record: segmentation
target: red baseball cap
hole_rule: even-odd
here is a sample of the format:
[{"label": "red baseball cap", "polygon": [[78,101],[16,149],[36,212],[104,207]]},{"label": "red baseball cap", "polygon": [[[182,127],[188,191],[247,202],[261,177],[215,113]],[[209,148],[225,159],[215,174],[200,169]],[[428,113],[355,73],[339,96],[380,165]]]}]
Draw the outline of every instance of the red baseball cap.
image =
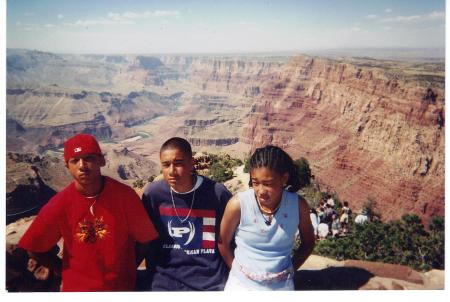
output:
[{"label": "red baseball cap", "polygon": [[66,162],[73,157],[85,155],[89,154],[93,154],[102,155],[100,147],[95,137],[89,134],[77,134],[67,140],[64,144],[64,158]]}]

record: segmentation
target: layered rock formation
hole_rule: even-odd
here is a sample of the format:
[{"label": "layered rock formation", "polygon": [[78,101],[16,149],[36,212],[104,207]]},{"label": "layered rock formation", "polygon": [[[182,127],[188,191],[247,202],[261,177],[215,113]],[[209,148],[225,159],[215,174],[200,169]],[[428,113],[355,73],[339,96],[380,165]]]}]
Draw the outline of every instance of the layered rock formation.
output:
[{"label": "layered rock formation", "polygon": [[139,92],[132,91],[128,95],[116,94],[105,92],[82,91],[64,88],[52,85],[35,89],[7,89],[7,96],[8,100],[7,113],[8,120],[7,127],[8,131],[15,134],[7,136],[7,144],[8,150],[23,150],[33,152],[42,152],[48,149],[60,147],[65,139],[79,132],[91,133],[101,140],[114,139],[123,139],[135,135],[135,131],[130,127],[147,122],[156,117],[167,114],[175,109],[180,95],[164,97],[155,93],[143,91]]},{"label": "layered rock formation", "polygon": [[251,58],[217,57],[166,57],[161,58],[164,63],[172,69],[176,70],[190,82],[198,88],[206,91],[224,92],[241,95],[244,90],[249,94],[259,92],[259,86],[267,82],[274,80],[274,74],[283,64],[286,58],[265,59],[265,60]]},{"label": "layered rock formation", "polygon": [[[194,146],[196,151],[228,152],[234,156],[245,157],[254,148],[270,143],[286,148],[295,158],[302,156],[309,160],[314,175],[323,190],[337,193],[341,199],[349,201],[352,208],[358,212],[366,198],[376,201],[376,209],[385,220],[398,218],[405,213],[415,213],[427,217],[444,213],[444,143],[445,113],[442,65],[428,63],[424,65],[402,62],[357,59],[331,60],[299,55],[286,62],[287,57],[177,56],[91,56],[59,55],[37,52],[8,52],[7,150],[41,151],[61,145],[63,138],[77,132],[90,132],[102,139],[111,140],[123,147],[157,161],[159,146],[168,138],[175,135],[186,137]],[[28,88],[40,77],[35,77],[39,72],[43,74],[39,88]],[[145,138],[134,140],[138,133],[144,133]],[[123,171],[126,178],[133,175]]]},{"label": "layered rock formation", "polygon": [[35,154],[26,154],[8,153],[6,160],[7,167],[6,200],[6,216],[7,224],[21,218],[36,214],[44,204],[70,181],[70,176],[65,170],[62,160],[56,157],[46,156],[42,157]]},{"label": "layered rock formation", "polygon": [[376,210],[382,215],[382,219],[398,219],[403,213],[415,213],[425,217],[444,214],[444,92],[441,88],[402,79],[381,70],[310,57],[301,56],[293,59],[280,71],[280,79],[264,86],[260,96],[253,104],[246,125],[242,130],[241,140],[254,148],[267,144],[276,144],[286,149],[296,158],[305,156],[312,165],[312,170],[317,180],[329,189],[338,193],[340,198],[349,201],[357,210],[368,197],[376,201]]},{"label": "layered rock formation", "polygon": [[[6,162],[7,166],[6,201],[6,217],[7,223],[13,222],[21,218],[37,214],[42,207],[59,191],[65,187],[73,180],[65,166],[62,153],[50,153],[45,156],[31,153],[16,153],[8,152]],[[102,147],[102,152],[105,154],[106,164],[102,169],[102,174],[111,177],[131,186],[136,179],[147,179],[149,176],[159,174],[159,166],[154,162],[125,148],[121,149],[113,149],[108,144]]]}]

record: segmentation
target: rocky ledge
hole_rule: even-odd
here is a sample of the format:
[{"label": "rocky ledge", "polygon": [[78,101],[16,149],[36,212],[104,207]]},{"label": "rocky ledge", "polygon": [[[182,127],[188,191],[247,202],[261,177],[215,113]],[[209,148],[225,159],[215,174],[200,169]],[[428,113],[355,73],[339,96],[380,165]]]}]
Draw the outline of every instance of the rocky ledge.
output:
[{"label": "rocky ledge", "polygon": [[[295,290],[417,290],[423,289],[434,290],[444,289],[444,280],[445,272],[441,270],[433,270],[426,272],[417,272],[406,266],[373,262],[351,260],[339,261],[315,255],[311,255],[296,274],[295,279]],[[6,226],[6,290],[11,291],[58,291],[60,280],[49,271],[35,263],[30,263],[25,251],[17,247],[17,243],[31,223],[34,217],[27,217]],[[62,246],[60,242],[57,246]]]}]

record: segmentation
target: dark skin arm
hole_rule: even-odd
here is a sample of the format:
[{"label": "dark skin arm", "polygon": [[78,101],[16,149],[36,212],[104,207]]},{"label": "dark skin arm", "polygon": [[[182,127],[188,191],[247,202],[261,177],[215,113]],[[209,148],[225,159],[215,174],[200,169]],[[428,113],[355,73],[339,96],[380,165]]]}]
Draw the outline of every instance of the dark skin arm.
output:
[{"label": "dark skin arm", "polygon": [[145,257],[149,250],[150,242],[149,240],[148,242],[142,243],[136,242],[135,247],[136,265],[136,267],[140,267],[139,266]]},{"label": "dark skin arm", "polygon": [[295,252],[293,258],[293,265],[295,270],[298,270],[302,264],[303,264],[313,251],[315,244],[315,237],[313,228],[311,223],[310,216],[310,209],[306,201],[301,197],[299,197],[299,210],[300,222],[298,226],[301,243],[299,247]]},{"label": "dark skin arm", "polygon": [[234,235],[234,233],[240,221],[240,203],[236,195],[228,202],[221,222],[220,229],[220,235],[218,245],[219,250],[226,264],[230,269],[234,258],[234,253],[230,245]]},{"label": "dark skin arm", "polygon": [[30,258],[31,258],[37,261],[39,265],[41,265],[48,268],[52,271],[58,276],[61,276],[62,268],[62,260],[52,251],[51,251],[40,253],[33,252],[27,251]]}]

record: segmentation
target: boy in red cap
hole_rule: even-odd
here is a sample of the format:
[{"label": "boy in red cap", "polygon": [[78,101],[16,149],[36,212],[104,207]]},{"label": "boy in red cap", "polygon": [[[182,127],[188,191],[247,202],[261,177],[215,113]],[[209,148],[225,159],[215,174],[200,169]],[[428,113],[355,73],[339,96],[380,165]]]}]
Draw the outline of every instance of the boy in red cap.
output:
[{"label": "boy in red cap", "polygon": [[[95,138],[87,134],[78,134],[66,141],[64,145],[64,157],[67,168],[75,180],[50,200],[42,209],[20,241],[19,246],[27,250],[31,257],[43,265],[54,269],[56,273],[62,270],[62,291],[127,291],[134,290],[136,277],[136,260],[142,257],[136,257],[135,244],[139,243],[144,245],[157,237],[158,235],[137,194],[129,187],[101,174],[100,168],[105,165],[105,159]],[[49,251],[62,237],[64,241],[63,257],[62,262]]]}]

